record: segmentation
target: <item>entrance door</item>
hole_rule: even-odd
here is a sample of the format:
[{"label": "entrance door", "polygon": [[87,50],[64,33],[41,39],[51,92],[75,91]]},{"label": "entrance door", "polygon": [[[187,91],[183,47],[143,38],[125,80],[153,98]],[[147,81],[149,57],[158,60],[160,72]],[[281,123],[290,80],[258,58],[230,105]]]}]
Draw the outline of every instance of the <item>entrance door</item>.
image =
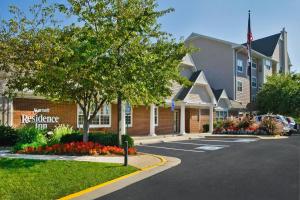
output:
[{"label": "entrance door", "polygon": [[178,110],[174,110],[174,118],[173,125],[174,129],[173,127],[174,131],[174,133],[179,133],[180,129],[179,128],[179,111]]}]

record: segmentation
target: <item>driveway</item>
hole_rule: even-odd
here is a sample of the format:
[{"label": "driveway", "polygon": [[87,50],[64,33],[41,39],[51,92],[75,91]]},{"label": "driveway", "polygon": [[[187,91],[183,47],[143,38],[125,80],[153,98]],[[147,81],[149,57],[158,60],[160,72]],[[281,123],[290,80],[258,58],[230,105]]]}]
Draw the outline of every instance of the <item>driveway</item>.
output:
[{"label": "driveway", "polygon": [[183,141],[153,144],[146,145],[137,147],[139,151],[144,152],[176,157],[180,158],[182,161],[181,165],[175,167],[113,193],[98,199],[105,200],[113,200],[117,199],[130,200],[150,200],[148,199],[163,200],[169,199],[176,200],[188,200],[192,199],[215,200],[300,200],[300,186],[299,182],[300,166],[300,136],[293,136],[288,139],[278,140],[228,139],[196,139]]}]

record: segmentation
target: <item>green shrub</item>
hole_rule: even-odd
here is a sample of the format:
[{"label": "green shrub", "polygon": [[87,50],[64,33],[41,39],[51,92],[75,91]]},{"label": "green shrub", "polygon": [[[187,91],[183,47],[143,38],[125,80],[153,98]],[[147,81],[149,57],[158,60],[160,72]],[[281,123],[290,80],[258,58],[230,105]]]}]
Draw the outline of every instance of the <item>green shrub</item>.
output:
[{"label": "green shrub", "polygon": [[204,124],[203,127],[203,132],[205,133],[209,132],[209,124]]},{"label": "green shrub", "polygon": [[[89,136],[89,141],[90,141],[101,144],[107,146],[117,146],[118,142],[118,138],[117,134],[111,133],[90,133]],[[62,136],[60,143],[65,143],[81,141],[83,140],[83,135],[84,134],[76,132],[78,133],[74,133],[67,135]],[[127,135],[123,135],[122,138],[122,145],[124,145],[126,140],[128,141],[128,145],[129,147],[133,147],[134,146],[134,142],[132,138],[131,137]]]},{"label": "green shrub", "polygon": [[61,124],[61,125],[55,127],[54,131],[53,129],[53,134],[51,135],[50,136],[48,143],[50,145],[56,144],[60,143],[61,138],[65,135],[72,134],[74,132],[72,127],[68,125]]},{"label": "green shrub", "polygon": [[19,150],[23,149],[25,145],[31,146],[35,145],[42,146],[47,144],[47,140],[45,136],[46,134],[46,130],[44,130],[38,129],[33,126],[25,126],[17,130],[18,137],[16,145],[14,146],[14,150]]},{"label": "green shrub", "polygon": [[16,144],[18,137],[17,133],[12,127],[8,126],[0,125],[0,146],[12,146]]}]

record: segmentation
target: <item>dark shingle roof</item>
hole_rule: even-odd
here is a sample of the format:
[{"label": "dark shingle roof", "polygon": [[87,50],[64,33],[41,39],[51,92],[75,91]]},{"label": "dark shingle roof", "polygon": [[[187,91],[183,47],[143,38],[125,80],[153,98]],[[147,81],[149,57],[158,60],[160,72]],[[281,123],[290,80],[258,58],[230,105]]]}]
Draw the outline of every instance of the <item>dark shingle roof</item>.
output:
[{"label": "dark shingle roof", "polygon": [[218,101],[224,89],[220,89],[216,90],[217,89],[212,88],[214,95],[217,101]]},{"label": "dark shingle roof", "polygon": [[[279,34],[276,34],[266,37],[256,40],[255,39],[252,43],[252,49],[260,53],[265,55],[266,56],[271,57],[273,54],[279,39],[281,35],[281,33],[277,33]],[[246,43],[242,44],[245,46],[248,44]]]},{"label": "dark shingle roof", "polygon": [[[178,100],[184,100],[185,96],[186,97],[190,90],[192,86],[188,87],[183,87],[178,94],[177,97]],[[201,72],[201,70],[194,72],[190,78],[189,79],[190,82],[194,83],[196,81],[199,76]]]}]

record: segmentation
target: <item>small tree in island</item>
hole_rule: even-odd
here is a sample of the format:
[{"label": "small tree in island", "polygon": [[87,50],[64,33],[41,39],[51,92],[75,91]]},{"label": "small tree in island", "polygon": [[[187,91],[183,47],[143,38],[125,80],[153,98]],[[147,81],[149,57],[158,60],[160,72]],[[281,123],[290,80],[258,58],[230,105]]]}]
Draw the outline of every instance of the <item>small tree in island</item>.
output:
[{"label": "small tree in island", "polygon": [[[118,99],[118,111],[121,112],[120,107],[122,100],[134,105],[141,104],[160,103],[171,94],[171,86],[172,82],[186,83],[186,80],[180,77],[178,67],[185,54],[189,52],[182,41],[177,42],[167,33],[162,31],[156,19],[174,10],[170,9],[158,11],[156,0],[68,0],[68,4],[62,4],[48,5],[46,1],[31,8],[33,19],[27,17],[15,7],[11,8],[14,18],[2,24],[0,39],[0,50],[4,52],[0,54],[0,67],[8,72],[7,86],[9,94],[14,94],[18,91],[32,90],[35,94],[44,96],[53,100],[73,102],[79,105],[83,114],[83,128],[84,134],[83,141],[88,141],[89,129],[90,124],[101,107],[105,104]],[[79,24],[74,24],[62,26],[54,18],[58,11],[78,20]],[[119,127],[119,143],[121,146],[121,136]],[[11,59],[3,58],[8,55]],[[119,125],[120,127],[120,113],[119,115]]]}]

